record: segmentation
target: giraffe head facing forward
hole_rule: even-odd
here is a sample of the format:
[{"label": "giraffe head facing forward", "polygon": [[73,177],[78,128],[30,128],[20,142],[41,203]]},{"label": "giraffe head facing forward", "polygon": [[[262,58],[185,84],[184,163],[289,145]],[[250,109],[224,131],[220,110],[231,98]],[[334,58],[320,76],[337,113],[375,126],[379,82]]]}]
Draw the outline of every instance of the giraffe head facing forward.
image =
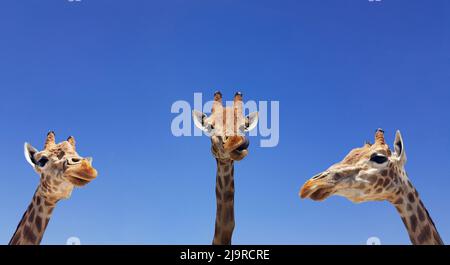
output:
[{"label": "giraffe head facing forward", "polygon": [[52,201],[69,198],[74,187],[84,186],[97,177],[97,172],[92,166],[92,157],[83,158],[76,152],[75,141],[74,137],[70,136],[67,140],[60,143],[55,143],[55,136],[54,132],[48,132],[43,150],[39,151],[26,142],[24,146],[24,154],[26,159],[29,163],[40,176],[40,183],[38,191],[42,195]]},{"label": "giraffe head facing forward", "polygon": [[322,201],[332,195],[340,195],[354,202],[376,201],[387,200],[391,201],[396,199],[403,190],[404,183],[410,183],[404,170],[404,166],[406,162],[406,156],[402,138],[400,132],[397,131],[394,144],[395,153],[391,151],[385,142],[383,130],[377,129],[375,136],[375,144],[366,143],[363,147],[354,149],[340,162],[332,166],[323,172],[316,175],[305,183],[301,189],[300,194],[302,198],[310,198],[313,200]]},{"label": "giraffe head facing forward", "polygon": [[258,113],[254,112],[244,118],[243,111],[243,98],[242,93],[237,92],[234,97],[233,105],[229,107],[224,107],[222,103],[222,94],[219,92],[215,92],[214,96],[214,100],[210,116],[198,111],[194,110],[193,113],[194,124],[200,129],[204,131],[207,135],[211,137],[212,147],[211,149],[214,157],[218,159],[238,161],[243,159],[248,153],[249,139],[245,137],[245,133],[250,131],[256,127],[258,120]]}]

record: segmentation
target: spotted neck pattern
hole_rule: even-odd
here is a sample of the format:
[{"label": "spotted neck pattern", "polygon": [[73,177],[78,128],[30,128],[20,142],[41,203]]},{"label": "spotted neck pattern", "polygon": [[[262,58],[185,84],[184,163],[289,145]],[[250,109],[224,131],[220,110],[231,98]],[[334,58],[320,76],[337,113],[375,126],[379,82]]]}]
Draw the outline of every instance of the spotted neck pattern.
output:
[{"label": "spotted neck pattern", "polygon": [[24,214],[14,234],[9,243],[11,245],[38,245],[41,241],[50,219],[53,211],[56,205],[56,201],[50,199],[45,196],[41,193],[41,187],[40,185],[34,195],[32,200]]},{"label": "spotted neck pattern", "polygon": [[393,166],[390,170],[390,174],[394,174],[394,180],[401,182],[400,188],[397,188],[395,195],[388,199],[396,208],[402,219],[411,241],[415,245],[442,245],[444,244],[433,221],[419,196],[418,192],[414,187],[411,182],[406,176],[406,172]]},{"label": "spotted neck pattern", "polygon": [[216,186],[216,201],[217,205],[214,237],[213,241],[213,245],[230,245],[231,243],[233,231],[235,226],[234,211],[234,194],[235,190],[234,185],[234,160],[226,160],[216,159],[217,163]]}]

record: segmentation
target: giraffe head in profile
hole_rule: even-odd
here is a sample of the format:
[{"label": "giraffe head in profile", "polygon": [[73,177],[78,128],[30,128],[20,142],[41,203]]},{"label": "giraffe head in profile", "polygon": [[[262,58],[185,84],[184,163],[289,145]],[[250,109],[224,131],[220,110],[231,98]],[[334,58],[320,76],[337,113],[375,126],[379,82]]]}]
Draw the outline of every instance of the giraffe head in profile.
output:
[{"label": "giraffe head in profile", "polygon": [[70,136],[67,140],[57,144],[55,141],[55,136],[54,132],[48,132],[43,150],[39,151],[26,142],[23,150],[26,159],[40,177],[40,184],[37,192],[45,198],[55,202],[60,200],[69,198],[74,187],[84,186],[97,177],[97,172],[92,166],[92,158],[89,157],[85,158],[80,156],[76,151],[76,145],[74,137]]},{"label": "giraffe head in profile", "polygon": [[380,129],[376,131],[374,144],[367,143],[362,147],[354,149],[340,162],[333,165],[323,172],[315,176],[306,182],[301,189],[300,194],[302,198],[310,198],[317,201],[322,201],[332,195],[339,195],[345,197],[353,202],[379,201],[386,200],[395,206],[408,232],[411,242],[418,245],[429,244],[441,245],[443,242],[430,215],[419,196],[417,191],[407,176],[404,167],[407,159],[401,133],[397,131],[394,143],[394,153],[390,150],[384,139],[384,131]]},{"label": "giraffe head in profile", "polygon": [[233,105],[228,107],[223,106],[222,99],[222,94],[219,92],[215,92],[214,96],[214,100],[210,116],[198,111],[194,110],[193,115],[194,124],[211,138],[212,148],[211,148],[213,156],[220,160],[227,160],[238,161],[243,159],[248,153],[249,139],[245,137],[245,133],[250,131],[256,127],[258,120],[258,113],[254,112],[245,117],[243,113],[243,98],[242,93],[237,92],[234,97]]},{"label": "giraffe head in profile", "polygon": [[412,186],[407,177],[404,168],[406,161],[406,156],[402,137],[399,131],[397,131],[394,143],[394,153],[390,150],[384,139],[384,130],[378,129],[375,135],[375,140],[374,144],[367,143],[362,147],[354,149],[340,162],[333,165],[323,172],[316,175],[305,183],[300,192],[301,197],[319,201],[324,200],[332,195],[340,195],[354,202],[376,201],[387,200],[393,202],[402,197],[407,191],[405,188],[405,184]]}]

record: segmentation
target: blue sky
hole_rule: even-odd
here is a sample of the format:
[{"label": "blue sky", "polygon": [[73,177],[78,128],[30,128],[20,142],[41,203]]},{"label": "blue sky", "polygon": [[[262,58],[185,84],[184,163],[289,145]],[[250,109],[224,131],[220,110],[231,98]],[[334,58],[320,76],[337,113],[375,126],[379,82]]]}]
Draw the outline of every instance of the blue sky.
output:
[{"label": "blue sky", "polygon": [[170,130],[171,121],[176,115],[170,112],[171,104],[177,100],[193,101],[193,92],[202,92],[206,98],[218,89],[230,100],[236,90],[242,91],[246,99],[280,101],[280,142],[276,148],[259,148],[257,137],[251,139],[250,153],[246,159],[236,164],[236,227],[233,240],[237,244],[364,244],[369,237],[378,236],[383,244],[409,244],[409,238],[395,209],[386,202],[373,202],[356,205],[340,197],[333,197],[322,203],[299,199],[298,190],[307,179],[343,158],[347,152],[373,138],[374,130],[381,126],[386,132],[387,141],[393,142],[395,130],[401,129],[408,158],[406,169],[436,224],[445,243],[450,239],[450,140],[450,89],[450,3],[445,0],[424,1],[390,0],[374,3],[364,0],[320,1],[130,1],[82,0],[79,4],[63,0],[45,1],[21,1],[7,0],[0,3],[0,148],[0,180],[0,244],[8,243],[38,184],[38,177],[23,158],[23,142],[27,141],[41,149],[47,131],[54,130],[59,141],[75,135],[80,155],[92,156],[100,176],[86,187],[74,191],[70,200],[60,202],[44,236],[43,244],[64,244],[69,236],[78,236],[83,244],[210,244],[213,236],[215,211],[215,164],[207,137],[173,137]]}]

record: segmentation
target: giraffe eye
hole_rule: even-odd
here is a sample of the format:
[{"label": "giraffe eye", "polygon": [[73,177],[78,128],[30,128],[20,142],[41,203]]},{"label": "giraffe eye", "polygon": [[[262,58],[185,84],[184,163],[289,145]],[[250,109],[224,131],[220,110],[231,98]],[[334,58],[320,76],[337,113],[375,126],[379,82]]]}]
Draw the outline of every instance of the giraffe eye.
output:
[{"label": "giraffe eye", "polygon": [[38,166],[40,167],[44,167],[48,161],[49,161],[47,157],[42,157],[37,163]]},{"label": "giraffe eye", "polygon": [[386,156],[375,153],[371,155],[370,160],[371,161],[376,163],[381,164],[385,163],[387,161],[387,157]]}]

